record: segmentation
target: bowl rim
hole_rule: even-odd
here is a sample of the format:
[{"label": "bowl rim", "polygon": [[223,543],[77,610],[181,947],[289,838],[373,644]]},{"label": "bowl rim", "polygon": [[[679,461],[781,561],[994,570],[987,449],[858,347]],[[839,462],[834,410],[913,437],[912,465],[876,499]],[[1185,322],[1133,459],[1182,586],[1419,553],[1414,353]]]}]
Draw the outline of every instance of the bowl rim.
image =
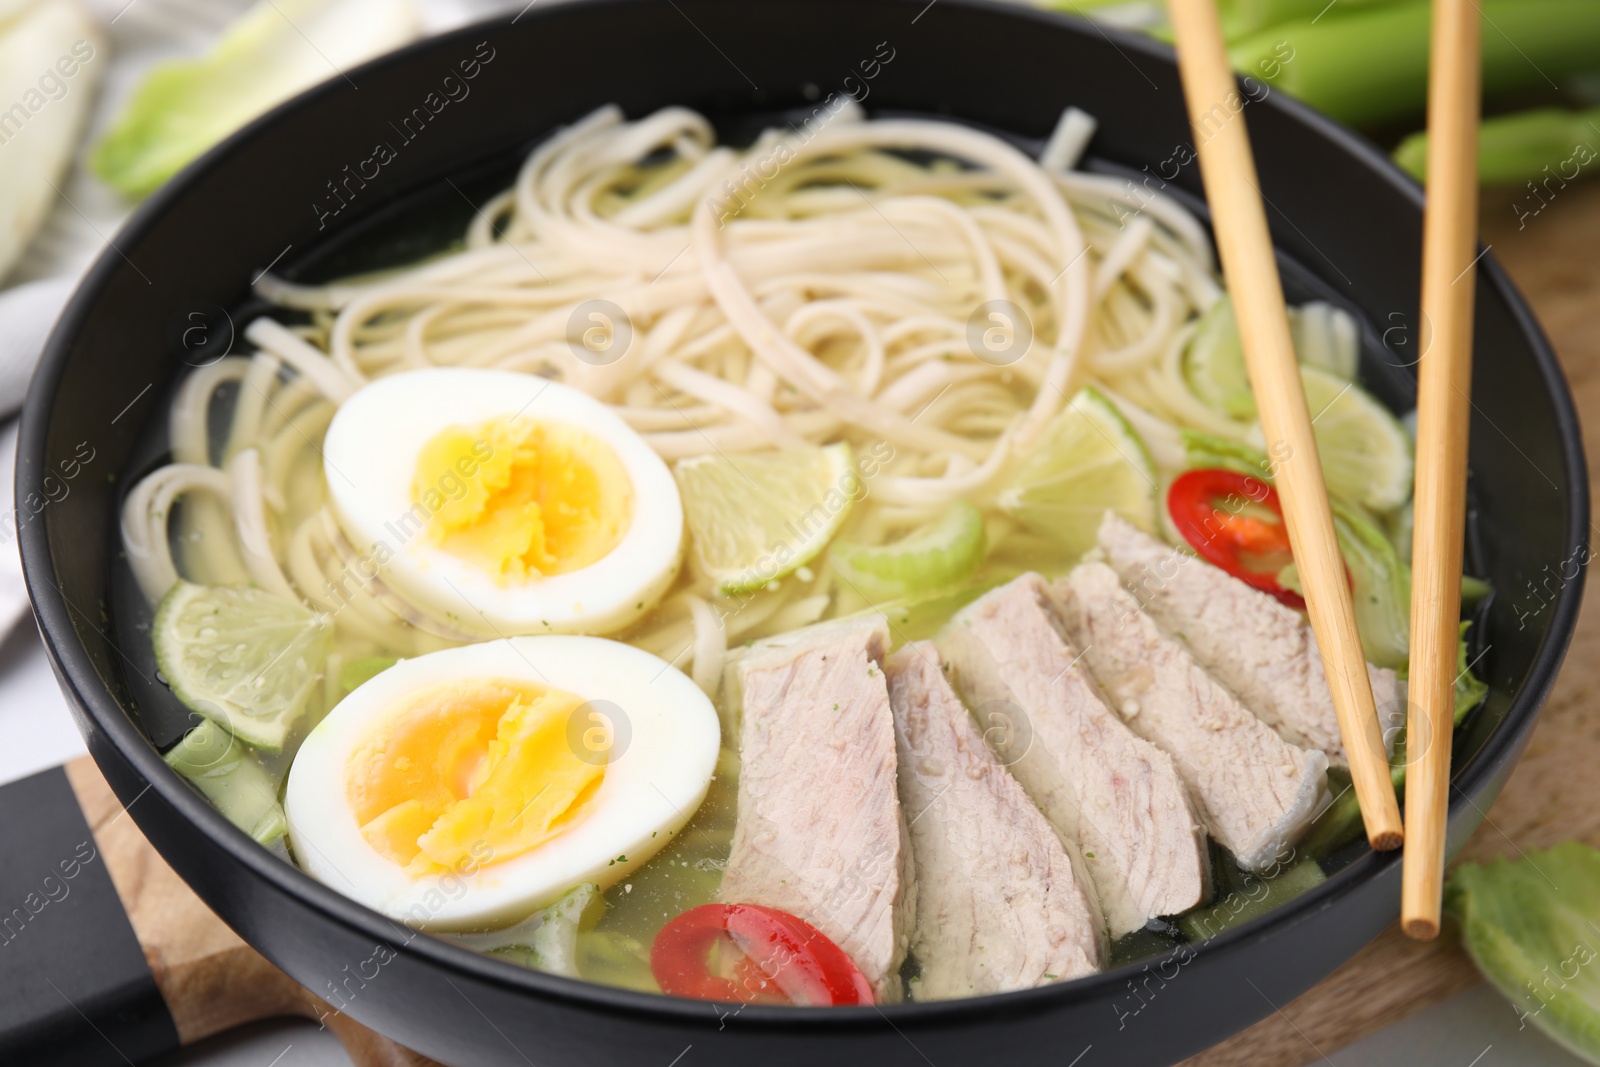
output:
[{"label": "bowl rim", "polygon": [[[72,622],[73,607],[55,582],[46,521],[23,526],[19,538],[27,588],[60,685],[134,772],[169,805],[235,862],[291,900],[359,935],[416,957],[434,968],[518,995],[531,995],[579,1009],[636,1013],[664,1023],[704,1023],[707,1002],[623,989],[523,968],[418,931],[399,940],[395,922],[318,881],[264,848],[230,822],[170,768],[99,675]],[[50,334],[23,408],[15,473],[19,498],[40,488],[47,431],[75,337],[123,262],[116,246],[141,239],[161,225],[170,208],[243,144],[269,128],[319,107],[344,84],[337,75],[272,108],[212,147],[140,205],[84,275]],[[1171,958],[1177,949],[1077,979],[1023,990],[942,1001],[810,1010],[748,1004],[739,1009],[741,1024],[771,1033],[823,1025],[835,1033],[936,1020],[941,1023],[1033,1013],[1111,996],[1155,960]],[[1582,571],[1557,594],[1550,628],[1504,718],[1469,763],[1451,776],[1458,795],[1449,804],[1451,818],[1476,805],[1470,795],[1491,779],[1532,729],[1573,636],[1585,577]],[[1562,490],[1570,503],[1565,541],[1571,551],[1582,545],[1590,522],[1587,466],[1573,398],[1555,354],[1525,301],[1491,253],[1479,259],[1482,281],[1506,303],[1517,330],[1527,339],[1545,392],[1552,402],[1566,476]],[[1189,947],[1195,959],[1230,953],[1237,947],[1298,923],[1398,866],[1401,854],[1368,851],[1313,889],[1258,917]],[[1280,91],[1256,103],[1279,111],[1371,170],[1420,211],[1424,190],[1372,142]],[[925,10],[933,3],[1087,35],[1090,22],[1074,15],[997,0],[875,0]],[[506,27],[503,14],[421,39],[360,65],[348,73],[373,73]],[[1094,23],[1092,31],[1124,53],[1169,66],[1173,49],[1141,35]],[[577,9],[657,7],[660,0],[555,0],[515,16],[537,25]]]}]

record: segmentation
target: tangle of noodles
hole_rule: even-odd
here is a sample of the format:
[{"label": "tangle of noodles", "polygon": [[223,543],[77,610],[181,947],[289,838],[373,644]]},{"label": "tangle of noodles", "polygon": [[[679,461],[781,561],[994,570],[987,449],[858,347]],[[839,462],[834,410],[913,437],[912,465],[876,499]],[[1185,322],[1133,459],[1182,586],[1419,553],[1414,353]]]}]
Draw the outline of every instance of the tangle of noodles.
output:
[{"label": "tangle of noodles", "polygon": [[[1241,438],[1247,429],[1198,402],[1181,377],[1181,353],[1195,321],[1223,293],[1201,226],[1171,199],[1117,180],[1073,170],[1094,122],[1074,110],[1036,163],[999,138],[942,121],[868,121],[848,107],[804,141],[773,131],[741,153],[717,145],[700,114],[670,107],[632,123],[609,106],[559,132],[534,150],[511,188],[485,204],[465,232],[464,248],[408,269],[312,287],[262,277],[259,293],[304,324],[258,318],[244,331],[258,351],[198,370],[185,383],[171,414],[172,462],[143,481],[128,497],[122,525],[129,561],[153,601],[183,575],[197,581],[251,583],[332,614],[342,655],[412,655],[466,639],[374,578],[351,587],[350,550],[327,508],[319,443],[337,406],[368,380],[425,366],[497,367],[557,378],[606,401],[668,461],[846,439],[881,460],[850,521],[853,540],[884,540],[936,514],[955,498],[990,502],[996,482],[1079,385],[1096,382],[1147,441],[1163,468],[1182,466],[1181,426]],[[691,566],[673,593],[627,636],[713,686],[729,644],[862,607],[821,565],[729,606]],[[1040,547],[988,511],[993,566]],[[1026,350],[995,358],[969,339],[994,325],[1032,333]],[[215,449],[207,431],[215,395],[229,386],[234,394],[228,432]],[[574,337],[596,321],[624,351],[597,355]]]}]

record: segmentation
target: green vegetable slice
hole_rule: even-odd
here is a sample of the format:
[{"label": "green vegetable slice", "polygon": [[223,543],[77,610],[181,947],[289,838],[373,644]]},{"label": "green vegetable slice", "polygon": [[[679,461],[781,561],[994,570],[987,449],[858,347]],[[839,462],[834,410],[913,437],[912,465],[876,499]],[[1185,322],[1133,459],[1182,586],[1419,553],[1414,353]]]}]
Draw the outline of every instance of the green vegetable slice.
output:
[{"label": "green vegetable slice", "polygon": [[[1520,184],[1543,177],[1547,167],[1556,172],[1567,166],[1582,167],[1594,159],[1593,141],[1595,124],[1600,124],[1600,108],[1575,111],[1558,108],[1537,108],[1484,119],[1479,128],[1478,149],[1478,176],[1483,185]],[[1420,181],[1426,180],[1428,136],[1425,130],[1407,137],[1392,153],[1396,162]],[[1536,201],[1538,207],[1517,211],[1519,218],[1527,214],[1538,214],[1543,200]]]},{"label": "green vegetable slice", "polygon": [[153,625],[153,642],[158,666],[175,695],[189,708],[224,726],[243,741],[269,752],[280,752],[288,733],[304,712],[309,695],[319,679],[331,627],[324,617],[254,587],[203,586],[181,581],[161,600]]},{"label": "green vegetable slice", "polygon": [[1532,1024],[1590,1063],[1600,1061],[1600,966],[1594,966],[1600,939],[1600,851],[1579,842],[1565,842],[1547,850],[1528,853],[1518,860],[1499,859],[1486,864],[1464,864],[1451,875],[1445,887],[1445,909],[1460,922],[1464,946],[1480,970],[1517,1008],[1522,1022]]},{"label": "green vegetable slice", "polygon": [[1397,668],[1405,664],[1409,654],[1409,635],[1411,574],[1409,564],[1399,558],[1388,538],[1356,509],[1331,496],[1335,531],[1354,584],[1352,600],[1366,658],[1375,665]]},{"label": "green vegetable slice", "polygon": [[1208,908],[1199,908],[1185,914],[1176,921],[1190,942],[1204,942],[1224,931],[1255,918],[1308,891],[1326,880],[1326,875],[1314,860],[1306,859],[1278,873],[1276,877],[1265,879],[1249,873],[1243,877],[1244,885],[1224,896],[1222,900]]},{"label": "green vegetable slice", "polygon": [[1411,498],[1413,471],[1412,442],[1397,418],[1360,386],[1316,367],[1303,367],[1302,378],[1320,458],[1329,492],[1378,512],[1387,512],[1405,504]]},{"label": "green vegetable slice", "polygon": [[970,576],[984,558],[985,530],[982,514],[973,504],[958,500],[932,522],[889,544],[874,547],[841,541],[830,550],[831,561],[844,579],[866,596],[894,598],[924,595],[952,586]]},{"label": "green vegetable slice", "polygon": [[233,824],[265,846],[282,838],[287,831],[287,821],[278,798],[278,783],[242,743],[217,722],[207,719],[184,736],[164,757],[166,763],[196,786]]},{"label": "green vegetable slice", "polygon": [[[1302,843],[1307,853],[1314,856],[1323,856],[1353,838],[1361,826],[1360,809],[1353,790],[1346,786],[1338,791],[1334,801],[1319,814]],[[1458,728],[1469,713],[1479,706],[1487,696],[1488,685],[1473,674],[1469,660],[1469,647],[1465,636],[1472,622],[1465,620],[1461,624],[1454,695],[1453,722]],[[1407,766],[1403,733],[1391,758],[1391,781],[1397,791],[1404,787]],[[1403,669],[1397,672],[1403,679],[1406,673]]]},{"label": "green vegetable slice", "polygon": [[1097,529],[1106,511],[1112,510],[1148,532],[1157,529],[1156,476],[1154,465],[1141,437],[1102,392],[1090,386],[1079,391],[1045,429],[1040,439],[1024,459],[996,501],[1002,511],[1077,556],[1094,547]]},{"label": "green vegetable slice", "polygon": [[[1417,2],[1369,3],[1341,15],[1342,3],[1324,18],[1314,11],[1301,20],[1281,23],[1232,43],[1228,54],[1236,70],[1270,82],[1274,92],[1284,92],[1351,126],[1372,126],[1422,117],[1426,103],[1430,4]],[[1486,28],[1482,37],[1482,87],[1484,99],[1525,94],[1595,68],[1596,49],[1600,46],[1600,6],[1589,0],[1474,0]]]}]

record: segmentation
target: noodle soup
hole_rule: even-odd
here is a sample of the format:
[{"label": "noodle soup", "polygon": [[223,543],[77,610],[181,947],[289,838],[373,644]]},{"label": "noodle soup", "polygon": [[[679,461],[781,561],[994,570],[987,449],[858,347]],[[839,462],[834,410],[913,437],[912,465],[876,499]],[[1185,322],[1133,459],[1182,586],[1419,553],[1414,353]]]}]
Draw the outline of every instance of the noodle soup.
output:
[{"label": "noodle soup", "polygon": [[[1076,168],[1094,121],[1069,111],[1038,161],[993,136],[945,122],[869,119],[848,107],[805,138],[775,129],[742,150],[720,145],[703,116],[675,107],[632,121],[606,107],[547,139],[445,254],[318,286],[262,277],[255,290],[275,309],[243,330],[253,349],[191,372],[170,411],[170,457],[127,494],[122,533],[164,678],[199,723],[167,757],[246,831],[343,893],[418,927],[556,974],[710,999],[822,1004],[951,996],[975,964],[934,936],[958,897],[1005,964],[959,992],[998,991],[1071,978],[1238,922],[1258,885],[1279,886],[1274,903],[1321,880],[1317,858],[1350,837],[1337,736],[1316,720],[1326,685],[1299,720],[1277,709],[1281,681],[1184,630],[1178,588],[1212,588],[1301,658],[1312,655],[1229,308],[1205,229],[1175,201]],[[1341,310],[1310,303],[1293,318],[1350,564],[1378,703],[1403,710],[1404,604],[1394,544],[1410,505],[1410,444],[1394,419],[1356,383],[1357,328]],[[1093,842],[1118,836],[1067,809],[1098,802],[1062,768],[1096,764],[1168,791],[1183,830],[1172,870],[1140,873]],[[1218,714],[1304,779],[1299,799],[1226,801],[1190,773],[1208,759],[1181,731],[1185,713]],[[1141,711],[1163,692],[1159,668],[1138,695],[1080,632],[1103,610],[1146,626],[1144,641],[1213,689],[1165,719]],[[1035,689],[995,657],[1029,639],[1063,665]],[[1021,945],[1052,929],[1048,959],[1006,952],[999,924]],[[998,866],[962,843],[974,834],[1027,861]],[[1071,736],[1092,726],[1122,747],[1079,751]],[[1103,606],[1087,584],[1095,567],[1114,574]],[[1167,833],[1155,815],[1130,822],[1135,837]],[[1172,571],[1124,560],[1161,550]]]}]

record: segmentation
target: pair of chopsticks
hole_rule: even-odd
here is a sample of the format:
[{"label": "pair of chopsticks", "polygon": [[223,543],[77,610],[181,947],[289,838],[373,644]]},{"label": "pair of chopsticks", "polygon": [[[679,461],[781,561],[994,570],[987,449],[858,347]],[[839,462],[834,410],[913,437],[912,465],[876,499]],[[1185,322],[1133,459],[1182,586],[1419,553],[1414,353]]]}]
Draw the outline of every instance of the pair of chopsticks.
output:
[{"label": "pair of chopsticks", "polygon": [[1369,841],[1376,851],[1405,846],[1401,920],[1408,936],[1431,939],[1439,930],[1462,570],[1477,208],[1477,128],[1480,94],[1478,14],[1471,0],[1435,0],[1429,94],[1429,157],[1422,279],[1422,329],[1416,457],[1408,742],[1407,821],[1402,826],[1300,376],[1238,88],[1228,60],[1215,0],[1171,0],[1170,9],[1183,85],[1220,257],[1230,289],[1264,436],[1276,461],[1275,478],[1313,630],[1316,634]]}]

